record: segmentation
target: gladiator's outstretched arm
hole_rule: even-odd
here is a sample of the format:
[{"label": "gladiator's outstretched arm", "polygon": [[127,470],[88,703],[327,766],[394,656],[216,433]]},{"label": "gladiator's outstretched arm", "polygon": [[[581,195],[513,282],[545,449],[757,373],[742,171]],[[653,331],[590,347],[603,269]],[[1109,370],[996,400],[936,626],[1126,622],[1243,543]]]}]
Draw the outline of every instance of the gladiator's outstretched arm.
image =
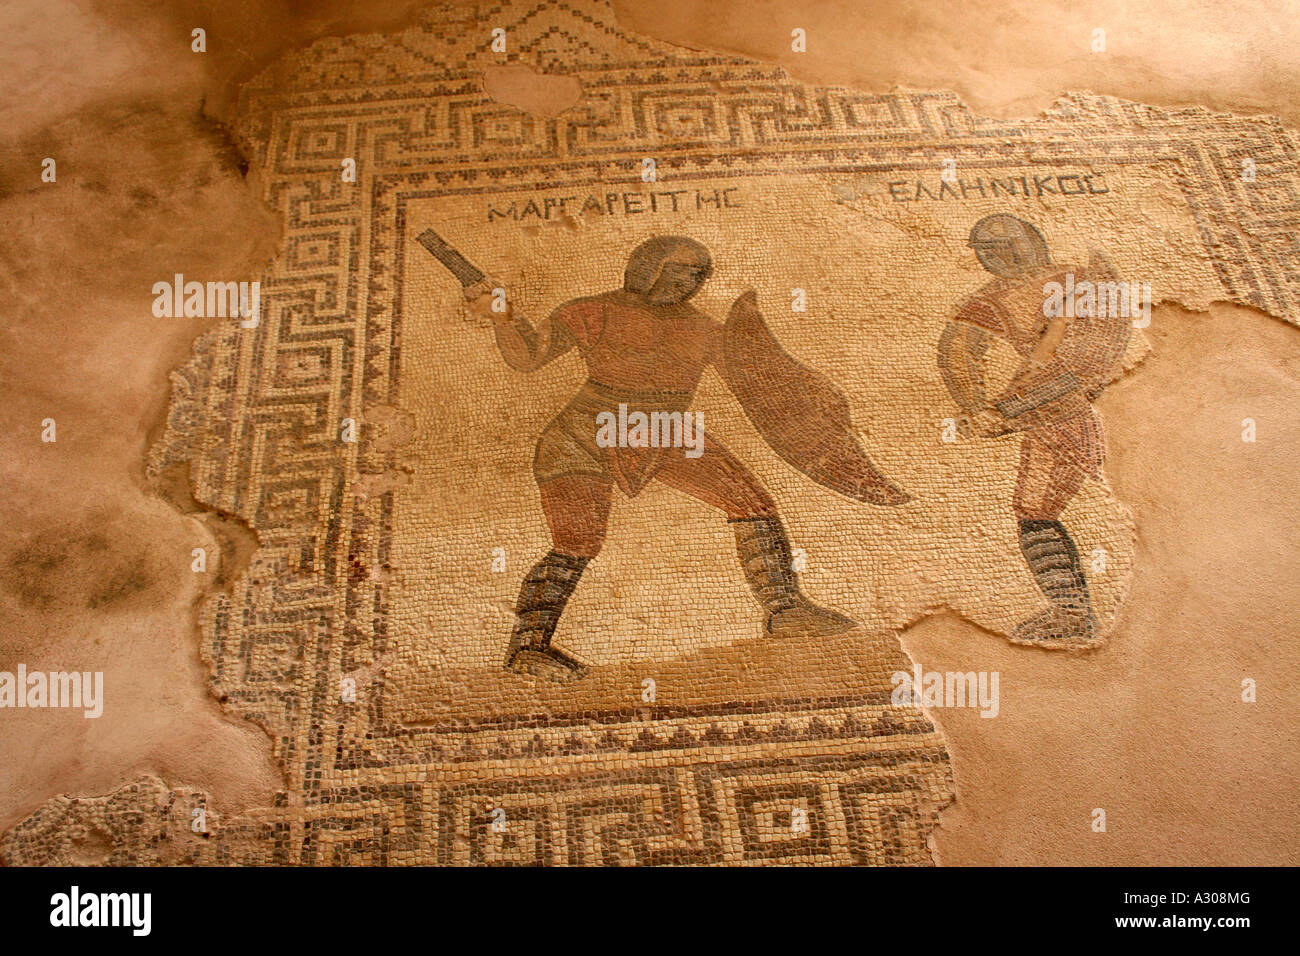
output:
[{"label": "gladiator's outstretched arm", "polygon": [[426,229],[417,236],[417,241],[461,283],[464,295],[472,312],[493,321],[498,348],[507,364],[517,370],[527,372],[540,368],[566,352],[576,344],[566,329],[556,321],[558,310],[545,320],[535,329],[524,317],[515,315],[508,301],[503,312],[493,311],[493,291],[498,285],[432,229]]},{"label": "gladiator's outstretched arm", "polygon": [[1007,419],[1015,419],[1053,404],[1081,392],[1083,383],[1066,365],[1057,358],[1053,357],[1045,362],[1030,362],[1025,365],[1007,389],[993,404]]},{"label": "gladiator's outstretched arm", "polygon": [[506,313],[493,313],[495,336],[498,348],[504,360],[511,368],[523,372],[530,372],[539,369],[569,351],[575,344],[573,338],[563,326],[554,321],[554,313],[534,329],[526,318],[513,314],[513,310],[508,307]]},{"label": "gladiator's outstretched arm", "polygon": [[989,406],[984,387],[982,360],[991,343],[991,336],[983,330],[966,322],[950,321],[942,335],[938,347],[940,371],[945,384],[957,404],[966,411],[978,411]]},{"label": "gladiator's outstretched arm", "polygon": [[484,281],[464,291],[473,311],[492,320],[497,346],[504,360],[511,368],[523,372],[530,372],[540,368],[569,351],[576,343],[571,334],[557,319],[559,308],[535,328],[526,318],[515,313],[507,300],[504,312],[492,312],[491,280]]},{"label": "gladiator's outstretched arm", "polygon": [[[1104,330],[1094,322],[1069,321],[1062,316],[1052,320],[1010,385],[994,402],[996,408],[1009,420],[1018,419],[1032,412],[1051,414],[1052,407],[1064,402],[1076,405],[1079,400],[1089,400],[1093,377],[1087,370],[1099,349],[1111,346],[1112,330]],[[1120,352],[1127,340],[1127,323],[1119,323],[1121,337]]]},{"label": "gladiator's outstretched arm", "polygon": [[[1111,369],[1125,352],[1132,327],[1127,320],[1098,315],[1071,319],[1059,314],[1051,320],[1021,369],[1005,392],[995,400],[995,406],[1007,418],[1013,420],[1035,413],[1049,418],[1063,409],[1076,409],[1080,403],[1093,400],[1111,378]],[[1103,253],[1094,249],[1087,268],[1075,267],[1075,273],[1086,280],[1098,283],[1118,281],[1117,273]]]}]

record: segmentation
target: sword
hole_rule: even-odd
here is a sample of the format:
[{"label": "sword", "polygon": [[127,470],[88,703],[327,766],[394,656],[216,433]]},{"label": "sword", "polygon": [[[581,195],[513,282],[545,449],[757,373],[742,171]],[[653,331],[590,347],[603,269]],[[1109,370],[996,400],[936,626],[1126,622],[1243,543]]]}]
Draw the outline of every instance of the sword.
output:
[{"label": "sword", "polygon": [[417,236],[417,241],[427,249],[466,289],[486,279],[485,273],[473,265],[457,250],[431,229],[427,229]]}]

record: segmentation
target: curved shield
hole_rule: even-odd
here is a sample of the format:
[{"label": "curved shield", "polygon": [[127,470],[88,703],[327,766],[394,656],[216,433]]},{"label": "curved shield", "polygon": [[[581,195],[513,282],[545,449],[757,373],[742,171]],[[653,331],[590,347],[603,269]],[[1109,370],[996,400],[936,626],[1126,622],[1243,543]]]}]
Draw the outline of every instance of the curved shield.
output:
[{"label": "curved shield", "polygon": [[877,471],[854,435],[847,400],[824,375],[805,366],[785,352],[766,325],[757,306],[757,295],[751,291],[740,296],[733,305],[725,326],[722,375],[761,436],[783,460],[819,484],[853,499],[873,504],[900,505],[912,498]]}]

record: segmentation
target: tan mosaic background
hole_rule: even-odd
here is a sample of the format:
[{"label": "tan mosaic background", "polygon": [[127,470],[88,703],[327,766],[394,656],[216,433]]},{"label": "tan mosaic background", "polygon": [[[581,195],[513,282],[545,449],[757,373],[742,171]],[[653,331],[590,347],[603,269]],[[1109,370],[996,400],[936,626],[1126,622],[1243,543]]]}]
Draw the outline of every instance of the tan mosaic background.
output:
[{"label": "tan mosaic background", "polygon": [[[719,378],[709,376],[692,406],[776,495],[798,545],[807,551],[806,582],[818,598],[871,628],[899,628],[931,608],[949,607],[990,630],[1006,633],[1043,602],[1020,556],[1008,503],[1019,455],[1019,439],[943,443],[942,420],[957,413],[937,374],[936,343],[956,305],[988,279],[964,245],[971,223],[1006,203],[991,199],[897,209],[886,187],[896,174],[764,178],[760,180],[703,179],[652,188],[687,188],[684,212],[654,218],[588,216],[541,227],[489,217],[488,209],[558,198],[573,188],[413,204],[407,214],[414,230],[430,226],[506,285],[522,314],[542,318],[559,302],[621,284],[622,258],[650,230],[681,232],[703,241],[714,253],[716,274],[693,302],[719,318],[741,292],[754,287],[776,333],[802,359],[844,385],[867,446],[882,469],[917,498],[901,510],[850,503],[791,470],[761,440]],[[410,245],[405,269],[420,292],[407,298],[402,407],[413,414],[417,433],[400,456],[412,473],[397,498],[391,626],[396,656],[389,692],[417,702],[438,670],[497,666],[520,575],[550,545],[529,468],[537,435],[586,375],[577,354],[525,378],[502,363],[489,329],[466,319],[458,285],[417,245]],[[732,555],[731,531],[713,512],[669,489],[652,485],[632,501],[618,496],[606,545],[564,614],[560,643],[597,664],[669,660],[754,637],[760,617]],[[1111,249],[1123,275],[1143,274],[1170,299],[1206,304],[1217,285],[1184,200],[1157,170],[1125,169],[1114,174],[1104,197],[1035,203],[1034,212],[1060,261],[1086,261],[1090,246]],[[1086,555],[1104,547],[1108,569],[1091,583],[1099,615],[1110,618],[1131,575],[1131,526],[1124,507],[1092,482],[1064,517]],[[990,357],[990,390],[1001,391],[1019,363],[1005,342]],[[732,209],[696,208],[692,194],[729,188]],[[807,314],[789,310],[792,288],[806,288],[813,303]],[[1134,235],[1130,224],[1158,213],[1164,228]],[[498,546],[506,551],[507,573],[495,572],[490,557]],[[1139,335],[1131,349],[1136,362],[1145,348]]]},{"label": "tan mosaic background", "polygon": [[[1294,388],[1293,330],[1242,309],[1216,304],[1207,317],[1160,309],[1150,336],[1154,349],[1137,372],[1102,399],[1103,415],[1111,432],[1112,474],[1152,448],[1178,451],[1144,459],[1135,478],[1117,478],[1114,498],[1101,485],[1091,485],[1065,516],[1083,543],[1104,542],[1115,558],[1111,575],[1095,586],[1100,605],[1108,611],[1132,588],[1115,645],[1130,637],[1128,648],[1089,655],[1045,655],[980,638],[978,633],[939,617],[908,634],[909,650],[929,668],[1003,668],[1003,696],[1019,701],[1003,721],[979,721],[973,712],[948,711],[938,716],[949,732],[971,742],[966,759],[957,747],[957,782],[980,795],[971,803],[963,799],[948,814],[952,851],[950,862],[984,859],[975,848],[994,838],[1004,859],[1058,851],[1067,859],[1115,860],[1116,845],[1098,840],[1084,850],[1083,804],[1117,806],[1127,846],[1160,858],[1196,861],[1206,834],[1252,833],[1251,842],[1222,837],[1248,860],[1294,852],[1291,844],[1268,834],[1294,832],[1274,813],[1266,825],[1258,812],[1294,767],[1294,751],[1279,747],[1281,700],[1270,696],[1248,717],[1221,709],[1254,661],[1269,660],[1264,673],[1288,673],[1290,649],[1273,647],[1266,658],[1251,656],[1263,645],[1253,637],[1269,624],[1247,620],[1241,609],[1264,607],[1286,621],[1288,553],[1278,545],[1294,516],[1271,512],[1270,484],[1290,468],[1278,446],[1266,442],[1249,465],[1234,457],[1235,422],[1251,412],[1277,429],[1288,428],[1283,411]],[[949,606],[990,631],[1005,631],[1036,593],[1025,575],[1005,515],[1014,451],[1006,440],[947,450],[938,445],[936,421],[947,404],[932,365],[933,344],[950,308],[981,281],[962,240],[970,222],[993,207],[975,201],[952,207],[909,204],[905,216],[882,199],[881,186],[889,176],[821,173],[744,181],[744,211],[732,228],[710,237],[708,221],[689,222],[693,234],[708,237],[720,267],[702,302],[718,315],[734,292],[753,285],[764,303],[775,302],[768,319],[789,349],[836,378],[849,392],[868,446],[885,471],[912,490],[945,502],[941,518],[917,502],[897,512],[847,505],[792,472],[765,449],[715,381],[700,394],[707,419],[757,470],[782,503],[798,545],[809,548],[808,590],[825,603],[849,610],[873,628],[898,628],[930,610]],[[492,780],[481,764],[469,776],[420,752],[421,741],[410,741],[412,763],[368,784],[358,774],[368,758],[347,757],[335,767],[337,789],[319,805],[311,785],[310,729],[289,713],[276,715],[288,692],[317,693],[343,673],[386,678],[375,685],[399,714],[448,700],[427,679],[429,632],[438,633],[439,619],[413,602],[392,604],[389,659],[364,651],[339,617],[323,618],[313,608],[332,584],[328,560],[333,544],[324,543],[309,557],[292,539],[302,528],[276,525],[304,500],[323,519],[340,499],[254,496],[218,482],[219,469],[276,467],[275,444],[256,439],[247,454],[188,468],[199,501],[247,520],[261,536],[263,550],[231,595],[271,613],[259,633],[274,638],[254,650],[253,671],[222,670],[230,604],[225,598],[204,603],[205,657],[217,671],[216,693],[226,695],[227,711],[244,712],[271,730],[284,771],[293,830],[287,845],[270,838],[280,811],[256,811],[223,828],[202,859],[383,862],[429,858],[434,832],[472,832],[476,810],[445,796],[438,812],[430,804],[439,780]],[[1194,220],[1184,191],[1208,184],[1206,166],[1189,165],[1185,154],[1143,146],[1105,158],[1122,164],[1103,170],[1112,190],[1085,213],[1070,210],[1070,203],[1036,205],[1033,213],[1055,250],[1080,254],[1099,244],[1121,268],[1151,280],[1158,296],[1193,309],[1206,309],[1214,299],[1235,299],[1294,320],[1294,270],[1286,266],[1295,253],[1283,237],[1294,225],[1294,142],[1273,123],[1243,123],[1200,113],[1172,117],[1084,97],[1068,103],[1028,136],[1041,135],[1053,163],[1073,128],[1081,142],[1117,121],[1125,131],[1118,139],[1141,143],[1151,133],[1165,143],[1181,135],[1209,144],[1228,165],[1244,142],[1284,163],[1267,183],[1272,191],[1258,207],[1226,205],[1219,193]],[[613,670],[590,694],[616,697],[622,677],[648,660],[673,661],[663,667],[669,689],[684,700],[712,702],[766,687],[796,691],[868,693],[900,659],[890,636],[829,648],[791,648],[790,656],[766,661],[760,650],[734,643],[745,639],[733,611],[743,608],[757,619],[734,571],[719,529],[693,507],[652,489],[615,516],[622,540],[612,539],[563,625],[574,639],[616,625],[629,639],[583,648]],[[356,393],[367,421],[390,420],[393,405],[414,416],[414,439],[403,448],[381,448],[370,431],[360,467],[345,479],[361,492],[361,517],[378,522],[376,506],[386,487],[381,469],[401,460],[411,464],[411,484],[398,487],[392,568],[362,570],[383,587],[407,595],[436,577],[420,535],[441,530],[435,516],[450,502],[438,496],[436,435],[425,422],[464,392],[424,375],[405,378],[400,396]],[[529,395],[538,403],[534,426],[571,386],[561,366],[521,383],[503,374],[483,331],[463,322],[441,275],[427,288],[417,274],[437,275],[408,256],[404,267],[412,290],[406,309],[428,305],[452,335],[425,335],[409,323],[404,331],[404,369],[433,368],[419,359],[462,344],[461,363],[479,361],[463,379],[496,377],[485,390],[501,410]],[[474,245],[469,231],[462,241],[473,259],[515,280],[542,304],[613,284],[618,265],[593,262],[588,231],[533,237],[522,231],[510,237],[504,254]],[[527,471],[523,468],[492,476],[503,484],[502,496],[487,496],[466,480],[464,514],[483,515],[483,530],[497,530],[512,557],[510,574],[484,577],[487,586],[446,617],[489,623],[502,633],[519,571],[544,546],[540,522],[527,491]],[[207,780],[228,794],[231,821],[245,807],[270,807],[269,793],[252,794],[247,781],[279,787],[265,766],[250,774],[248,743],[241,743],[207,700],[202,702],[207,727],[185,726],[180,732],[210,753],[207,771],[168,754],[184,752],[173,740],[132,757],[133,766],[160,770],[172,786]],[[325,220],[338,213],[337,197],[310,186],[314,172],[289,170],[288,192],[262,170],[263,199],[294,217],[279,257],[270,277],[292,278],[292,271],[349,268],[356,250],[365,249],[371,222],[362,219],[360,242],[349,236],[331,251],[313,244]],[[202,419],[216,412],[228,422],[250,413],[247,396],[188,410],[185,399],[196,393],[209,400],[249,373],[248,351],[226,331],[206,339],[191,373],[172,420],[173,444],[154,454],[155,467],[215,446],[200,440]],[[616,596],[617,581],[632,580],[645,558],[634,553],[637,538],[659,543],[663,553],[687,558],[659,565],[665,603],[676,609],[684,639],[634,619],[612,619],[602,595]],[[5,849],[11,862],[40,861],[46,853],[78,841],[65,824],[54,825],[48,808],[10,835]],[[921,862],[873,855],[871,847],[851,851],[844,835],[857,832],[851,801],[836,804],[833,830],[814,833],[814,842],[827,861]],[[1217,782],[1203,785],[1195,805],[1217,807],[1209,816],[1183,813],[1183,799],[1169,789],[1192,787],[1174,739],[1200,742],[1192,766],[1225,768]],[[438,666],[489,663],[493,655],[492,640],[454,634],[436,641]],[[1224,616],[1182,609],[1188,572],[1213,567]],[[664,846],[621,851],[646,863],[656,851],[666,860],[709,837],[685,815],[682,829]],[[860,743],[839,751],[821,744],[791,746],[788,727],[776,735],[794,755],[828,759],[830,773],[844,772],[848,753],[863,752]],[[908,817],[924,824],[946,787],[940,775],[918,770],[905,785],[932,796]],[[752,659],[759,667],[752,683],[729,683],[715,694],[696,678]],[[445,221],[468,221],[465,199],[412,205],[410,214]],[[509,848],[464,846],[440,842],[440,860],[488,861]],[[357,302],[321,298],[319,288],[307,296],[282,286],[283,301],[306,300],[344,319]],[[798,318],[780,313],[791,283],[806,286],[814,296],[810,315]],[[818,658],[874,661],[854,676],[818,672]],[[943,116],[947,136],[968,120],[958,106],[940,97],[932,116]],[[772,808],[747,803],[761,844],[767,829],[780,829]],[[525,424],[502,451],[526,462],[535,430]],[[331,713],[329,733],[348,737],[366,724],[358,715]],[[1126,718],[1105,733],[1094,733],[1095,719],[1084,698]],[[566,272],[522,265],[540,261],[543,245],[557,261],[567,258],[582,265]],[[919,724],[912,729],[877,727],[878,746],[929,730]],[[1197,353],[1243,357],[1188,372],[1186,361]],[[491,716],[491,695],[479,693],[460,711],[469,716]],[[103,793],[125,777],[106,760],[104,775],[87,789]],[[1161,529],[1190,525],[1194,534],[1191,548],[1172,543]],[[1195,643],[1208,621],[1234,620],[1234,630]],[[438,558],[467,567],[487,568],[468,548]],[[1033,769],[1014,794],[1004,787],[1010,765]],[[208,519],[209,529],[200,534],[248,540],[219,521]],[[588,698],[561,697],[545,690],[534,700],[547,708]],[[317,686],[303,664],[322,654],[329,658]],[[692,650],[713,646],[696,664],[680,664],[683,643]],[[865,555],[862,540],[887,542],[898,550]],[[806,247],[834,253],[801,262],[789,251]],[[888,331],[864,357],[865,329]],[[1008,822],[1046,795],[1049,809]],[[823,312],[818,307],[832,288],[845,302]],[[1196,462],[1205,479],[1187,485],[1186,461]],[[31,660],[34,645],[19,641],[5,649]],[[873,705],[865,701],[833,708],[836,718]],[[175,355],[156,358],[154,372],[182,363]],[[1078,808],[1061,798],[1063,780],[1080,798]],[[22,751],[6,748],[6,766],[22,766]],[[666,514],[686,534],[668,535],[660,522]],[[51,781],[70,778],[55,763],[45,762]],[[565,51],[540,48],[543,67]],[[574,804],[567,797],[549,802],[552,814]],[[320,76],[326,88],[356,75]],[[643,824],[626,820],[627,805],[614,807],[634,833]],[[273,675],[269,683],[248,685],[249,674]],[[844,510],[857,508],[861,524],[843,521]],[[1208,649],[1204,664],[1187,671],[1187,662]],[[113,526],[111,517],[91,517],[90,527]],[[1177,737],[1151,732],[1152,725],[1176,728]],[[1173,590],[1179,592],[1172,605],[1152,601]],[[595,767],[591,762],[572,771],[575,781]],[[328,414],[302,420],[310,427],[328,420]],[[985,533],[975,541],[961,533],[973,527]],[[196,381],[194,369],[222,372]],[[937,735],[920,742],[940,753]],[[690,575],[673,574],[678,563],[690,564]],[[1224,241],[1235,229],[1250,242]],[[356,540],[373,545],[362,523]],[[1167,640],[1169,621],[1179,622],[1178,634]],[[758,780],[771,785],[773,772],[760,770]],[[86,574],[98,576],[95,557],[90,557]],[[410,802],[412,783],[426,802]],[[722,753],[741,757],[739,745],[731,744]],[[1214,229],[1219,241],[1206,244],[1206,228]],[[1114,422],[1131,430],[1115,440]],[[806,770],[800,786],[824,771]],[[717,766],[716,753],[695,766]],[[217,178],[232,176],[230,166],[218,167]],[[100,822],[118,840],[134,841]],[[642,779],[630,785],[640,794],[647,792]],[[999,583],[989,588],[974,569]],[[522,744],[496,742],[520,754]],[[825,787],[847,793],[845,781]],[[860,568],[871,567],[865,590]],[[469,430],[468,439],[483,438],[482,430]],[[1081,837],[1062,837],[1076,825]],[[454,45],[464,20],[455,20]],[[1044,769],[1044,753],[1058,769]],[[179,607],[195,598],[177,595]],[[318,50],[338,50],[333,40]],[[186,441],[175,445],[178,427]],[[1102,157],[1087,160],[1090,171]],[[223,734],[230,744],[213,744]],[[23,814],[35,807],[28,797]]]}]

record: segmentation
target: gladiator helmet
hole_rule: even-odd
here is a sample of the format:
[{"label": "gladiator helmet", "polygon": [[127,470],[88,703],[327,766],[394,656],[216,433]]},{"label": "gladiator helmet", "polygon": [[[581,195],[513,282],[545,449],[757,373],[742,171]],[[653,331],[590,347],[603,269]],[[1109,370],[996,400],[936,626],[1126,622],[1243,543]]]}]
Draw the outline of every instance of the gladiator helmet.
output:
[{"label": "gladiator helmet", "polygon": [[625,271],[624,290],[645,296],[648,302],[658,305],[678,304],[686,301],[697,292],[711,274],[712,266],[710,254],[704,245],[692,239],[678,236],[656,236],[642,242],[631,252]]},{"label": "gladiator helmet", "polygon": [[974,251],[981,264],[987,271],[1004,278],[1018,278],[1051,263],[1046,242],[1040,230],[1030,222],[1008,214],[993,214],[981,218],[971,229],[968,244]]}]

